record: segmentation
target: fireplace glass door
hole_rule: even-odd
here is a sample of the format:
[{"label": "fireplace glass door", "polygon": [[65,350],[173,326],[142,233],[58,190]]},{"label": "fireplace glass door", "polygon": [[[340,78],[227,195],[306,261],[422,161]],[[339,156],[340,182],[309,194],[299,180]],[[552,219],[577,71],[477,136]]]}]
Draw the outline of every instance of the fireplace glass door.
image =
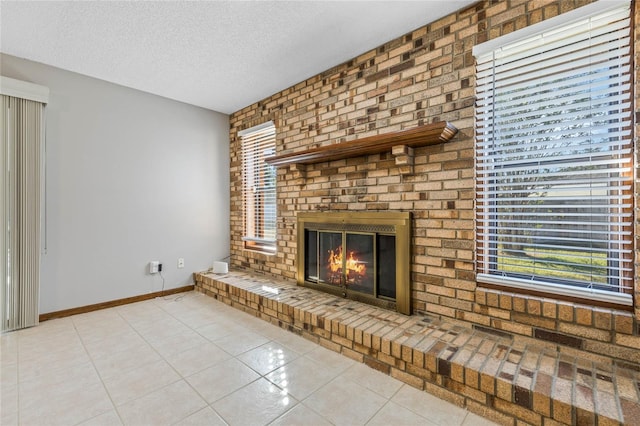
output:
[{"label": "fireplace glass door", "polygon": [[396,296],[396,237],[393,235],[383,235],[381,234],[377,236],[377,272],[378,296],[384,297],[395,300]]},{"label": "fireplace glass door", "polygon": [[374,243],[375,234],[345,233],[345,240],[346,243],[342,255],[344,262],[344,270],[345,284],[348,289],[368,294],[375,295],[374,285],[375,283]]},{"label": "fireplace glass door", "polygon": [[343,239],[342,233],[336,232],[319,232],[318,245],[318,252],[317,265],[319,281],[321,283],[340,286],[342,282],[342,261],[341,254]]},{"label": "fireplace glass door", "polygon": [[341,231],[341,232],[305,229],[305,236],[304,245],[305,254],[304,265],[305,281],[332,286],[373,296],[394,299],[396,282],[395,236],[372,233]]}]

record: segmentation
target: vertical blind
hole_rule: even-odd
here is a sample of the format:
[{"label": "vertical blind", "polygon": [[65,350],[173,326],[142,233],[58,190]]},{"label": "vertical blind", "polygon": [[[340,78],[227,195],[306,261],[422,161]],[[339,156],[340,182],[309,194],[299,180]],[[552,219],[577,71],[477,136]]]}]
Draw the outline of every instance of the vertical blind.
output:
[{"label": "vertical blind", "polygon": [[541,32],[481,54],[476,53],[476,96],[477,260],[479,281],[561,293],[630,304],[633,285],[632,252],[632,209],[633,205],[630,62],[630,28],[629,5],[620,7]]},{"label": "vertical blind", "polygon": [[42,158],[42,118],[44,105],[39,102],[4,95],[0,95],[1,116],[0,121],[2,148],[0,155],[2,177],[0,187],[2,201],[0,214],[1,226],[0,236],[2,287],[1,291],[2,301],[2,331],[12,330],[37,325],[39,315],[40,241],[41,166]]},{"label": "vertical blind", "polygon": [[257,126],[240,134],[242,147],[243,193],[244,232],[243,241],[246,248],[267,252],[275,252],[276,230],[276,169],[264,161],[267,157],[275,156],[275,126],[270,122],[263,125]]}]

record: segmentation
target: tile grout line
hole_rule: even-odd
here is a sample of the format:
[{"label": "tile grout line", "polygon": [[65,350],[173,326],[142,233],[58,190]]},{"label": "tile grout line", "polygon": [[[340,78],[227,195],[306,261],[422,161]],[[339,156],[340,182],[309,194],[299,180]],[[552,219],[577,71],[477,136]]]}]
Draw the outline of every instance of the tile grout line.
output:
[{"label": "tile grout line", "polygon": [[[184,381],[202,400],[206,406],[186,415],[186,416],[173,424],[177,424],[185,420],[189,417],[205,408],[209,408],[221,419],[228,425],[230,424],[223,418],[221,414],[216,411],[202,394],[196,389],[193,386],[171,363],[150,343],[136,330],[135,330],[145,341],[160,357],[163,361],[173,369],[180,378],[180,380],[164,386],[144,396],[167,387],[180,381]],[[155,299],[149,300],[167,315],[173,318],[193,331],[204,338],[207,342],[215,345],[215,343],[199,333],[189,325],[177,318],[161,306],[155,303]],[[180,297],[172,300],[177,303],[183,300],[184,296]],[[216,345],[221,350],[226,353],[229,353],[220,348]],[[124,421],[122,425],[127,426]],[[198,372],[196,372],[191,375],[198,374]],[[204,371],[207,367],[200,371]]]},{"label": "tile grout line", "polygon": [[[120,420],[123,425],[127,426],[127,424],[124,420],[120,411],[120,407],[147,396],[154,392],[164,389],[182,380],[186,382],[191,388],[191,386],[185,379],[164,357],[131,323],[120,311],[119,307],[113,307],[114,312],[126,323],[128,327],[140,337],[148,347],[156,353],[160,358],[163,361],[177,374],[180,379],[138,396],[119,405],[116,405],[112,398],[111,394],[106,386],[102,377],[99,372],[97,372]],[[146,302],[153,302],[153,300],[138,302],[140,305],[148,303]],[[89,355],[94,368],[97,370],[93,361],[93,358]],[[182,421],[196,412],[190,414],[179,421]],[[169,314],[164,310],[163,310],[164,314]],[[147,363],[142,366],[148,365]],[[202,398],[205,403],[207,402]]]},{"label": "tile grout line", "polygon": [[[88,350],[75,322],[71,316],[70,320],[73,326],[75,332],[82,345],[83,349],[88,357],[92,367],[96,374],[108,398],[112,405],[113,409],[116,413],[121,423],[124,425],[123,419],[122,418],[113,399],[111,394],[106,386],[103,379],[94,362],[94,359],[91,354]],[[79,421],[78,425],[82,423],[102,415],[109,412],[107,411],[104,412],[90,418]]]}]

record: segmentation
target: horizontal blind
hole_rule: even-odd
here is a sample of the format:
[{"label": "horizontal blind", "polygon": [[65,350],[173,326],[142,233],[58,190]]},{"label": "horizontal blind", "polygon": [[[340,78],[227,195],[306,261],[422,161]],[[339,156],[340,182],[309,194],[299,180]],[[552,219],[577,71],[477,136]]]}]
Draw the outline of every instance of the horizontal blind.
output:
[{"label": "horizontal blind", "polygon": [[633,285],[632,254],[632,167],[630,53],[630,18],[628,5],[534,35],[477,56],[476,97],[477,256],[478,280],[630,303]]},{"label": "horizontal blind", "polygon": [[242,151],[243,191],[244,231],[243,239],[245,247],[270,252],[275,251],[276,229],[276,169],[264,161],[268,157],[275,155],[275,125],[268,126],[260,126],[254,131],[249,130],[241,135]]}]

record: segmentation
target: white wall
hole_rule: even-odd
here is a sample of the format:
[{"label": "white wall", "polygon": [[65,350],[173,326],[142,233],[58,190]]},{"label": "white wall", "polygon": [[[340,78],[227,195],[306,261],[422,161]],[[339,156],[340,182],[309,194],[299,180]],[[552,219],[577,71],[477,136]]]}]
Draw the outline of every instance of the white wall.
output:
[{"label": "white wall", "polygon": [[[192,284],[192,272],[206,269],[229,254],[229,116],[48,66],[5,55],[0,55],[0,73],[5,76],[46,86],[50,89],[50,102],[46,108],[47,181],[46,186],[46,247],[42,264],[40,312],[45,313],[133,296],[161,290],[162,282],[159,276],[147,274],[147,263],[154,259],[162,262],[166,289]],[[178,257],[185,258],[185,269],[177,269]]]}]

